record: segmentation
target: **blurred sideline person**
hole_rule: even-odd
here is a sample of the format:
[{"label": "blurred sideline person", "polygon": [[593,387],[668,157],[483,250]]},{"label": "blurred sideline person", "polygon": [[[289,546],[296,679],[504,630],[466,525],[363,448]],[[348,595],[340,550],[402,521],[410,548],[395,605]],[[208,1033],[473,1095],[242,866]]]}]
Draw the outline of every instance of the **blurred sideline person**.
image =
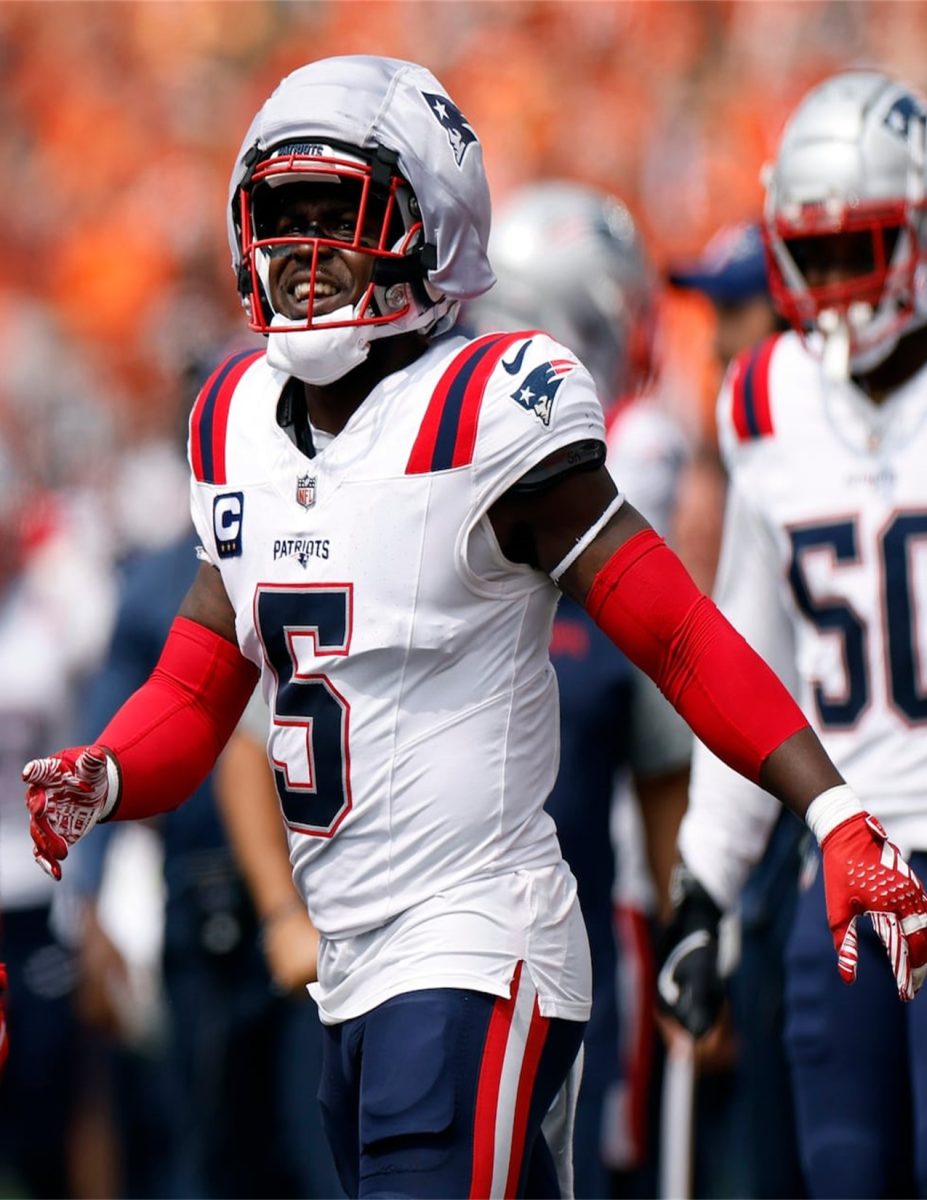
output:
[{"label": "blurred sideline person", "polygon": [[234,856],[248,887],[261,927],[261,944],[269,972],[278,991],[296,996],[317,980],[318,932],[311,922],[302,899],[293,882],[285,826],[267,758],[266,741],[269,713],[260,693],[255,692],[217,764],[215,775],[217,802]]},{"label": "blurred sideline person", "polygon": [[[923,467],[927,444],[927,300],[925,296],[925,132],[927,112],[923,98],[878,71],[854,70],[829,78],[806,95],[786,125],[767,184],[765,211],[773,297],[794,328],[735,359],[719,400],[719,429],[731,480],[717,599],[732,621],[788,681],[832,754],[921,874],[927,867],[927,747],[921,628],[927,587],[922,548],[927,531],[927,493]],[[927,1196],[927,1005],[900,1006],[891,973],[877,952],[879,917],[854,927],[843,977],[851,980],[859,953],[863,985],[846,990],[830,970],[821,866],[815,853],[801,874],[798,904],[786,952],[786,1044],[798,1116],[798,1136],[806,1184],[813,1196]],[[673,1010],[682,1023],[700,1033],[716,1008],[715,932],[720,913],[734,903],[750,866],[760,858],[779,811],[768,795],[736,778],[704,748],[696,747],[691,803],[680,830],[680,896]]]},{"label": "blurred sideline person", "polygon": [[81,681],[103,652],[113,601],[108,559],[75,520],[73,507],[41,488],[0,443],[0,956],[9,973],[4,997],[9,1034],[6,1068],[0,1079],[0,1192],[38,1197],[69,1197],[79,1188],[74,1142],[75,1122],[84,1100],[82,1070],[85,1041],[75,1009],[76,962],[53,919],[53,886],[29,865],[30,840],[21,818],[21,781],[17,758],[48,741],[74,738],[74,705]]},{"label": "blurred sideline person", "polygon": [[[654,884],[628,866],[641,858],[644,826],[652,833],[649,844],[660,861],[658,890],[666,897],[677,828],[686,800],[692,734],[650,681],[611,645],[580,604],[563,596],[555,618],[550,649],[560,696],[560,770],[545,807],[555,821],[562,851],[575,876],[592,953],[593,997],[575,1125],[575,1193],[578,1198],[611,1194],[610,1171],[636,1172],[644,1165],[653,1030],[654,974],[650,945]],[[610,467],[650,523],[663,532],[669,523],[685,446],[681,432],[646,392],[653,381],[657,308],[654,273],[630,211],[619,198],[569,180],[551,180],[528,184],[511,194],[496,215],[488,249],[497,284],[466,310],[465,321],[479,334],[497,330],[541,329],[576,352],[593,377],[607,418]],[[641,801],[645,822],[627,813],[618,818],[623,836],[612,844],[613,804],[627,809]],[[623,784],[629,768],[633,773],[636,797]]]},{"label": "blurred sideline person", "polygon": [[[159,819],[165,892],[162,966],[168,1024],[163,1052],[147,1064],[122,1051],[115,1057],[114,1114],[123,1143],[123,1194],[221,1197],[306,1197],[339,1194],[315,1099],[320,1050],[318,1022],[312,1004],[295,1002],[274,989],[264,963],[258,920],[230,851],[217,808],[213,774],[183,806]],[[97,730],[153,670],[174,613],[195,575],[197,540],[192,530],[165,548],[136,554],[125,567],[116,622],[105,663],[83,695],[82,728]],[[143,998],[96,911],[106,856],[122,854],[118,839],[101,838],[81,845],[68,880],[80,908],[82,960],[98,1003],[97,1021],[115,1031],[117,1048],[131,1034]]]},{"label": "blurred sideline person", "polygon": [[591,962],[575,885],[543,804],[558,774],[557,691],[547,649],[560,590],[584,605],[604,631],[660,684],[701,739],[810,823],[822,841],[830,917],[843,971],[853,958],[849,920],[858,909],[877,911],[901,993],[913,997],[927,965],[927,894],[838,773],[787,690],[695,586],[673,553],[618,490],[604,466],[604,420],[592,379],[569,349],[538,332],[470,338],[452,331],[460,302],[488,291],[490,203],[479,140],[463,114],[425,67],[369,55],[315,61],[285,77],[248,128],[230,178],[228,227],[235,277],[255,331],[268,333],[268,351],[232,355],[205,384],[191,416],[192,511],[203,559],[152,674],[90,746],[67,748],[23,767],[36,860],[58,878],[70,847],[102,818],[139,819],[179,805],[211,770],[260,678],[271,715],[268,753],[286,820],[295,879],[320,938],[315,996],[324,1026],[320,1103],[342,1184],[349,1195],[562,1195],[571,1188],[565,1140],[550,1142],[540,1128],[552,1103],[570,1087],[591,1005]]},{"label": "blurred sideline person", "polygon": [[[696,260],[671,265],[666,276],[670,286],[704,295],[710,301],[714,317],[713,350],[721,377],[735,355],[788,325],[776,312],[769,293],[765,250],[760,222],[744,222],[719,228]],[[703,428],[699,442],[683,471],[673,531],[681,556],[700,585],[709,591],[714,581],[720,547],[727,474],[719,453],[714,419],[709,430]]]},{"label": "blurred sideline person", "polygon": [[[701,1074],[696,1107],[697,1139],[695,1182],[701,1193],[743,1194],[759,1198],[803,1195],[790,1082],[783,1049],[784,952],[794,910],[805,829],[787,813],[781,813],[761,862],[753,869],[725,928],[725,996],[730,1003],[723,1020],[696,1047]],[[720,228],[697,260],[671,266],[667,274],[670,285],[699,292],[709,298],[715,313],[714,352],[722,373],[733,358],[789,326],[775,310],[770,293],[762,224],[746,222]],[[688,564],[694,560],[713,581],[720,545],[727,480],[714,428],[684,469],[673,530]],[[774,1156],[764,1151],[771,1139],[779,1149]]]},{"label": "blurred sideline person", "polygon": [[770,295],[766,263],[766,256],[761,222],[755,221],[725,226],[718,230],[695,261],[669,266],[666,279],[674,287],[698,292],[710,300],[715,316],[713,354],[723,370],[744,347],[754,345],[787,325],[777,313]]}]

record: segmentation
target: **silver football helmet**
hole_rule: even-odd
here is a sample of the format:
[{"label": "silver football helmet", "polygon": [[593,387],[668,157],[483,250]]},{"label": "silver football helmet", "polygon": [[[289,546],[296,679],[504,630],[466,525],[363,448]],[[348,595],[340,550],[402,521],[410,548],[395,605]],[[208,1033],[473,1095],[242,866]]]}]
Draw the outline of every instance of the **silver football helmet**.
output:
[{"label": "silver football helmet", "polygon": [[767,169],[764,221],[769,258],[771,292],[776,306],[793,327],[804,333],[817,331],[823,338],[825,364],[835,376],[871,370],[891,353],[901,335],[927,320],[925,289],[925,134],[927,107],[921,96],[877,70],[848,70],[825,80],[806,96],[788,121],[774,163]]},{"label": "silver football helmet", "polygon": [[[240,294],[254,331],[276,335],[309,366],[292,372],[319,384],[341,376],[365,357],[371,339],[416,329],[433,334],[452,326],[461,300],[479,295],[494,282],[486,251],[490,221],[490,202],[479,139],[433,74],[416,64],[373,56],[344,56],[312,62],[285,77],[254,118],[237,157],[229,188],[228,236]],[[352,228],[298,230],[282,236],[271,219],[281,186],[312,183],[342,184],[356,201],[357,217]],[[358,302],[321,316],[314,314],[319,259],[333,246],[373,258],[371,282]],[[273,310],[268,287],[269,261],[295,244],[310,263],[305,320],[286,318]],[[327,362],[315,371],[311,361],[321,355]],[[376,212],[378,226],[371,235],[370,214]]]},{"label": "silver football helmet", "polygon": [[541,328],[573,350],[592,374],[604,406],[621,396],[641,390],[653,373],[656,302],[655,277],[635,222],[625,204],[613,195],[575,182],[552,180],[526,185],[511,195],[496,219],[490,241],[490,257],[498,279],[493,289],[467,308],[467,317],[480,331]]}]

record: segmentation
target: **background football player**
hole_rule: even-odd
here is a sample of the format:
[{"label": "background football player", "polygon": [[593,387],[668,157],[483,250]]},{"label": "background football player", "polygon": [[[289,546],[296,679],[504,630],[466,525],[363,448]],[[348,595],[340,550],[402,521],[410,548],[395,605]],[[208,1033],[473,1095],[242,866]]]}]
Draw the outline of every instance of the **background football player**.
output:
[{"label": "background football player", "polygon": [[[717,1021],[710,1037],[701,1037],[697,1047],[699,1078],[695,1101],[694,1186],[702,1193],[724,1192],[761,1197],[798,1195],[803,1189],[795,1131],[791,1084],[783,1048],[783,956],[797,896],[796,883],[807,829],[782,811],[762,859],[752,871],[725,926],[725,992],[730,1018]],[[758,220],[721,227],[711,238],[698,257],[670,264],[666,275],[672,287],[701,293],[710,303],[714,317],[713,346],[719,385],[733,357],[790,326],[774,307],[770,291],[762,225]],[[710,589],[717,569],[728,475],[720,454],[715,415],[717,384],[711,408],[695,450],[683,471],[674,530],[679,551],[697,580],[707,578]],[[765,1152],[770,1141],[778,1147],[775,1156]],[[662,1026],[674,1038],[675,1026]]]},{"label": "background football player", "polygon": [[[830,752],[919,872],[927,870],[927,697],[921,664],[926,580],[927,492],[923,469],[927,432],[924,101],[880,72],[858,70],[835,75],[808,93],[786,126],[767,184],[765,215],[773,295],[795,331],[770,339],[734,361],[719,400],[719,426],[731,480],[717,597],[726,614],[790,684]],[[927,1189],[927,1006],[901,1008],[869,922],[860,922],[852,943],[863,960],[862,986],[846,990],[831,970],[823,881],[816,855],[806,870],[786,957],[786,1039],[796,1101],[803,1168],[812,1195],[923,1195]],[[670,1009],[695,1032],[702,1032],[717,1007],[715,933],[719,912],[732,904],[778,813],[768,797],[736,776],[701,746],[696,748],[690,809],[683,821],[675,980],[667,978]]]},{"label": "background football player", "polygon": [[617,489],[604,465],[604,423],[593,380],[570,351],[543,333],[449,336],[459,301],[489,289],[489,197],[478,138],[430,71],[396,60],[362,56],[318,60],[285,78],[248,129],[231,178],[228,221],[236,278],[254,329],[268,333],[268,351],[232,355],[205,384],[191,416],[192,509],[204,559],[167,638],[158,667],[92,744],[29,762],[24,771],[36,858],[56,877],[70,845],[102,818],[136,819],[179,804],[208,772],[261,676],[271,712],[269,756],[288,830],[294,876],[320,935],[316,995],[325,1029],[320,1099],[340,1176],[348,1194],[560,1194],[570,1186],[540,1125],[572,1070],[590,1008],[590,959],[575,887],[543,803],[557,775],[557,695],[547,646],[560,589],[584,605],[603,630],[653,677],[707,745],[806,819],[823,843],[830,918],[845,973],[854,962],[853,912],[875,910],[902,994],[913,996],[927,962],[927,894],[836,770],[786,689],[696,587],[660,538]]},{"label": "background football player", "polygon": [[[648,1094],[652,1060],[654,980],[650,927],[659,895],[665,897],[677,828],[685,804],[691,743],[690,731],[649,680],[614,649],[580,604],[565,596],[558,606],[550,647],[560,694],[561,757],[557,782],[545,806],[554,818],[565,857],[575,876],[592,952],[593,998],[575,1128],[575,1195],[602,1196],[612,1191],[609,1171],[640,1171],[647,1153]],[[541,328],[575,351],[594,379],[606,416],[609,469],[651,524],[665,534],[673,514],[677,482],[687,451],[685,435],[653,395],[657,366],[658,291],[656,274],[633,216],[620,197],[568,180],[547,180],[522,186],[509,196],[495,215],[489,250],[497,284],[466,309],[465,319],[479,332]],[[633,772],[636,795],[626,786],[629,768]],[[648,848],[657,868],[647,868]]]}]

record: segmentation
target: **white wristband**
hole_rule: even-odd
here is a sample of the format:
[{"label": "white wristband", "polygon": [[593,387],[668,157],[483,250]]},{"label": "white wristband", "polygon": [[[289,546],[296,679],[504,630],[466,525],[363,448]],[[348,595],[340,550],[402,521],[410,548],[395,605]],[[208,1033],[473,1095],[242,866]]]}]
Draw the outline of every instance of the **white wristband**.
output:
[{"label": "white wristband", "polygon": [[109,751],[105,751],[107,770],[107,796],[100,814],[100,820],[105,820],[113,810],[119,797],[121,786],[121,780],[118,766],[114,757]]},{"label": "white wristband", "polygon": [[849,785],[843,784],[831,788],[817,796],[810,804],[805,814],[805,820],[815,836],[819,844],[839,825],[848,819],[864,811],[861,802]]}]

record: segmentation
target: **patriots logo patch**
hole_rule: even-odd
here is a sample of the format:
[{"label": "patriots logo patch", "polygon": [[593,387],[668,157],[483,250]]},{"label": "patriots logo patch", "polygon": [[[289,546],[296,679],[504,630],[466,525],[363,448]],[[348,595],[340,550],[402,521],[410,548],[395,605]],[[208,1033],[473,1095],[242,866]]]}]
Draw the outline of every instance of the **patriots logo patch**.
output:
[{"label": "patriots logo patch", "polygon": [[456,163],[460,167],[469,146],[478,140],[474,131],[460,110],[448,97],[438,94],[422,92],[432,114],[446,132]]},{"label": "patriots logo patch", "polygon": [[549,426],[554,402],[561,383],[576,367],[575,361],[568,359],[557,359],[542,364],[534,368],[521,382],[511,398],[527,411],[532,412],[545,426]]},{"label": "patriots logo patch", "polygon": [[912,95],[904,94],[897,98],[884,119],[884,124],[895,133],[907,141],[912,120],[923,123],[927,118],[927,114],[922,107]]}]

